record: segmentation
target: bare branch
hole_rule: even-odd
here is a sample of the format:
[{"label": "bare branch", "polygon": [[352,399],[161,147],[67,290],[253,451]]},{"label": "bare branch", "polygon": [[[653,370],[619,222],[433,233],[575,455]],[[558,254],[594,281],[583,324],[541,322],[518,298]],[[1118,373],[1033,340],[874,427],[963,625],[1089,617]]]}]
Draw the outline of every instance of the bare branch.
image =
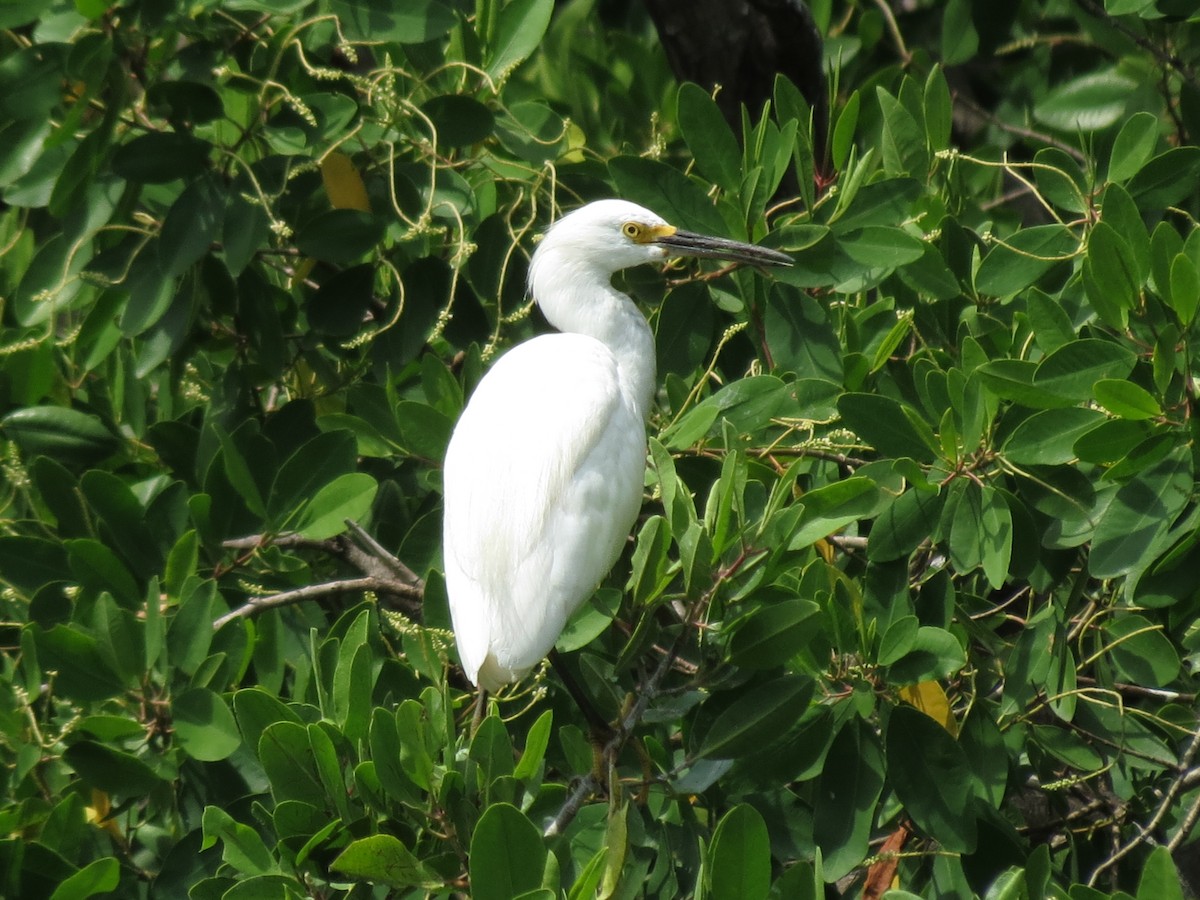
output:
[{"label": "bare branch", "polygon": [[354,521],[346,519],[348,531],[333,538],[317,540],[292,532],[275,535],[261,534],[223,541],[223,546],[229,549],[252,551],[268,546],[297,550],[315,550],[337,558],[359,570],[363,577],[312,585],[264,597],[256,597],[214,622],[214,627],[219,628],[231,620],[253,614],[259,610],[356,591],[371,591],[397,600],[401,611],[416,620],[421,620],[424,581],[383,547]]},{"label": "bare branch", "polygon": [[[1178,763],[1177,774],[1165,792],[1159,805],[1147,823],[1139,829],[1137,834],[1125,844],[1120,846],[1106,859],[1098,865],[1089,878],[1088,885],[1093,886],[1103,872],[1112,867],[1141,844],[1148,840],[1170,810],[1188,778],[1192,762],[1200,748],[1200,729],[1198,727]],[[1187,818],[1194,822],[1194,810],[1189,810]],[[1186,834],[1190,827],[1181,830],[1181,834]]]},{"label": "bare branch", "polygon": [[275,608],[299,602],[359,591],[370,591],[396,594],[419,600],[422,594],[413,587],[371,577],[354,578],[307,586],[266,596],[252,598],[243,605],[216,619],[213,623],[214,630],[218,630],[232,620],[250,615],[264,609]]}]

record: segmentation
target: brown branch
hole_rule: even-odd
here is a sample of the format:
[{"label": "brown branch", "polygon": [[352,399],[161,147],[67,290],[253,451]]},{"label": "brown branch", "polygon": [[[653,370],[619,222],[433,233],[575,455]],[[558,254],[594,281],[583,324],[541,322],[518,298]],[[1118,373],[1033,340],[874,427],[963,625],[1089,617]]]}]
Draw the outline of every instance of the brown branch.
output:
[{"label": "brown branch", "polygon": [[[1087,883],[1089,887],[1094,885],[1102,873],[1110,868],[1148,839],[1164,819],[1188,778],[1192,762],[1200,748],[1200,728],[1197,729],[1178,763],[1177,773],[1165,793],[1158,807],[1145,825],[1140,827],[1137,834],[1124,844],[1116,848],[1110,856],[1098,865],[1091,875]],[[1193,815],[1190,809],[1188,815]]]},{"label": "brown branch", "polygon": [[218,630],[229,622],[258,612],[264,609],[275,608],[300,602],[359,591],[373,591],[379,593],[392,593],[419,601],[421,594],[412,587],[398,584],[393,580],[384,581],[369,576],[355,579],[347,579],[311,585],[266,596],[252,598],[241,606],[217,618],[213,623],[213,629]]},{"label": "brown branch", "polygon": [[270,608],[357,591],[371,591],[394,598],[403,612],[417,621],[421,620],[424,583],[419,576],[383,547],[353,520],[346,519],[347,532],[332,538],[320,540],[308,538],[298,533],[285,533],[277,535],[254,535],[223,541],[224,548],[247,551],[243,561],[261,547],[270,546],[295,550],[314,550],[336,557],[359,570],[362,577],[311,585],[263,597],[252,598],[240,607],[218,618],[214,623],[214,629],[218,629],[228,622]]}]

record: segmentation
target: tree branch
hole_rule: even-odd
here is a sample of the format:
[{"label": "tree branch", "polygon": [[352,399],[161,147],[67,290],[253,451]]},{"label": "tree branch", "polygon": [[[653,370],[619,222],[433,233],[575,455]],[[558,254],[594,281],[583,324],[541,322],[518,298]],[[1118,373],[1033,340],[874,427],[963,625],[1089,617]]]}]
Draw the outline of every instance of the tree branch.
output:
[{"label": "tree branch", "polygon": [[346,519],[347,532],[329,539],[317,540],[295,533],[253,535],[224,541],[222,546],[229,549],[252,551],[267,546],[299,550],[316,550],[338,558],[359,570],[363,577],[338,580],[299,588],[263,597],[255,597],[214,621],[214,629],[218,629],[232,620],[254,614],[260,610],[357,591],[371,591],[395,598],[402,611],[417,621],[421,620],[424,583],[419,576],[383,547],[353,520]]},{"label": "tree branch", "polygon": [[410,599],[420,599],[420,593],[409,586],[400,585],[393,581],[385,581],[369,576],[355,579],[347,579],[311,585],[262,597],[254,597],[241,606],[217,618],[213,623],[213,629],[218,630],[230,621],[251,615],[261,610],[357,591],[400,594],[407,592]]}]

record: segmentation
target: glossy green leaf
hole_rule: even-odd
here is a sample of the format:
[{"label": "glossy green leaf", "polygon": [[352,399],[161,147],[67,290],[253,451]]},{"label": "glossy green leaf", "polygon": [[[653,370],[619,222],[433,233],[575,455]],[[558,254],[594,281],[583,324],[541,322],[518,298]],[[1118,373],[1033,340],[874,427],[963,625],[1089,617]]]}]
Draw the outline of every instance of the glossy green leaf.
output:
[{"label": "glossy green leaf", "polygon": [[118,797],[142,797],[165,783],[146,762],[136,756],[103,743],[89,740],[74,742],[64,751],[63,758],[90,786]]},{"label": "glossy green leaf", "polygon": [[472,896],[478,900],[507,900],[540,887],[547,852],[539,832],[524,814],[510,804],[500,803],[487,808],[476,825],[470,843],[470,875],[472,886]]},{"label": "glossy green leaf", "polygon": [[1188,326],[1194,320],[1197,308],[1200,304],[1200,269],[1192,259],[1180,253],[1175,255],[1170,265],[1168,283],[1168,299],[1183,326]]},{"label": "glossy green leaf", "polygon": [[50,896],[50,900],[82,900],[101,894],[106,894],[116,890],[120,876],[120,865],[115,857],[103,857],[94,860],[61,882]]},{"label": "glossy green leaf", "polygon": [[251,827],[235,820],[226,811],[214,806],[207,806],[203,812],[204,847],[212,846],[218,839],[222,846],[222,859],[243,875],[259,875],[278,870],[275,860],[258,833]]},{"label": "glossy green leaf", "polygon": [[1106,419],[1102,412],[1084,407],[1073,407],[1059,410],[1043,410],[1021,421],[1008,437],[1003,449],[1006,458],[1019,465],[1056,465],[1068,463],[1076,457],[1075,445],[1078,440]]},{"label": "glossy green leaf", "polygon": [[520,63],[532,54],[542,40],[550,21],[554,6],[552,0],[513,0],[497,12],[495,33],[488,47],[486,70],[493,79],[502,80]]},{"label": "glossy green leaf", "polygon": [[1132,351],[1117,343],[1095,339],[1082,339],[1064,345],[1045,357],[1035,370],[1034,379],[1036,386],[1066,398],[1080,401],[1091,398],[1094,384],[1101,379],[1124,379],[1132,372],[1136,358]]},{"label": "glossy green leaf", "polygon": [[1124,123],[1113,144],[1109,159],[1108,179],[1115,182],[1124,182],[1136,175],[1150,158],[1157,144],[1159,136],[1158,120],[1148,112],[1137,112]]},{"label": "glossy green leaf", "polygon": [[330,868],[354,878],[399,888],[408,887],[418,887],[432,889],[439,887],[441,882],[398,838],[388,834],[379,834],[352,841],[330,864]]},{"label": "glossy green leaf", "polygon": [[805,711],[812,696],[814,685],[810,678],[800,676],[785,676],[749,690],[739,703],[727,709],[718,716],[705,736],[696,755],[709,758],[735,758],[762,749],[770,739],[780,737],[780,722],[796,721]]},{"label": "glossy green leaf", "polygon": [[1179,676],[1181,663],[1176,649],[1160,628],[1142,615],[1126,614],[1111,619],[1105,626],[1104,637],[1113,663],[1123,677],[1134,683],[1158,687],[1164,687],[1172,683]]},{"label": "glossy green leaf", "polygon": [[181,747],[193,758],[204,761],[215,761],[225,759],[236,750],[242,741],[233,714],[222,697],[214,692],[205,688],[192,688],[173,698],[172,709],[174,730]]},{"label": "glossy green leaf", "polygon": [[0,428],[8,438],[17,442],[28,456],[43,454],[65,464],[83,467],[95,463],[116,452],[121,446],[121,442],[101,421],[97,416],[66,407],[54,406],[32,406],[8,412],[0,422]]},{"label": "glossy green leaf", "polygon": [[[960,671],[966,663],[966,656],[962,646],[954,635],[943,629],[932,626],[919,626],[905,645],[894,644],[889,647],[892,655],[905,651],[890,665],[889,677],[895,684],[915,684],[925,681],[950,677]],[[890,636],[892,628],[884,636]]]},{"label": "glossy green leaf", "polygon": [[1139,385],[1133,382],[1115,379],[1101,379],[1094,384],[1093,392],[1097,403],[1113,414],[1122,418],[1136,420],[1156,418],[1162,415],[1162,408],[1151,394]]},{"label": "glossy green leaf", "polygon": [[909,457],[924,462],[932,461],[936,453],[936,446],[931,429],[910,408],[891,398],[872,394],[848,393],[838,399],[838,409],[845,424],[882,454],[891,457]]},{"label": "glossy green leaf", "polygon": [[680,128],[699,169],[707,177],[727,190],[736,190],[742,179],[742,155],[734,136],[716,104],[704,89],[693,83],[686,82],[680,86],[677,103],[677,112]]},{"label": "glossy green leaf", "polygon": [[211,152],[211,144],[189,134],[176,132],[154,132],[135,137],[117,149],[112,162],[114,171],[123,178],[137,182],[156,184],[194,176],[200,173]]},{"label": "glossy green leaf", "polygon": [[365,473],[355,472],[339,476],[318,490],[301,514],[296,530],[311,539],[319,540],[328,538],[345,531],[345,519],[361,520],[369,511],[379,486],[373,477]]},{"label": "glossy green leaf", "polygon": [[1078,241],[1070,230],[1060,225],[1040,225],[1021,230],[1007,237],[990,251],[981,263],[975,279],[976,288],[981,294],[1002,297],[1011,296],[1031,285],[1058,263],[1071,259],[1078,252]]},{"label": "glossy green leaf", "polygon": [[902,705],[891,709],[884,737],[889,781],[920,829],[939,842],[948,850],[969,853],[974,850],[977,836],[976,820],[971,808],[970,799],[974,791],[974,777],[961,747],[945,729],[928,716],[912,707]]},{"label": "glossy green leaf", "polygon": [[357,261],[374,249],[384,234],[384,224],[370,213],[354,209],[334,209],[323,212],[304,225],[296,234],[296,246],[306,255],[323,261],[342,264]]},{"label": "glossy green leaf", "polygon": [[739,667],[750,669],[768,669],[784,663],[805,646],[816,629],[810,619],[818,613],[820,607],[810,600],[799,598],[788,598],[763,606],[735,628],[730,643],[731,660]]},{"label": "glossy green leaf", "polygon": [[884,759],[877,738],[869,729],[855,719],[844,725],[831,746],[817,786],[814,813],[814,839],[821,852],[825,877],[835,879],[847,873],[860,864],[867,854],[877,804],[884,785]]},{"label": "glossy green leaf", "polygon": [[1150,466],[1120,487],[1098,522],[1089,559],[1089,569],[1096,578],[1114,577],[1146,563],[1145,553],[1166,530],[1191,496],[1193,477],[1190,453],[1175,452]]},{"label": "glossy green leaf", "polygon": [[1123,116],[1130,93],[1137,85],[1132,79],[1114,67],[1077,77],[1051,90],[1034,108],[1034,115],[1037,120],[1054,128],[1068,132],[1093,131],[1109,127]]},{"label": "glossy green leaf", "polygon": [[748,804],[740,804],[730,809],[719,821],[714,831],[708,857],[712,897],[716,900],[762,900],[767,897],[771,879],[771,861],[770,840],[766,824],[758,811]]},{"label": "glossy green leaf", "polygon": [[453,147],[464,147],[486,140],[493,133],[495,117],[488,107],[471,97],[454,94],[437,96],[422,104],[421,110],[430,120],[436,130],[439,145]]},{"label": "glossy green leaf", "polygon": [[215,177],[207,176],[192,181],[173,204],[164,221],[158,243],[159,264],[164,278],[172,278],[181,274],[207,254],[221,235],[226,204],[226,194],[223,187]]}]

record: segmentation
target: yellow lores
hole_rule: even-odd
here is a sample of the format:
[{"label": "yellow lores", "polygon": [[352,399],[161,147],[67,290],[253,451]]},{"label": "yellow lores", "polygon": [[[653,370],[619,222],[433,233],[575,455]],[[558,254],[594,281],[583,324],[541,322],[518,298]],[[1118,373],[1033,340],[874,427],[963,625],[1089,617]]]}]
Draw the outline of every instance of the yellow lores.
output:
[{"label": "yellow lores", "polygon": [[772,249],[679,231],[648,210],[621,200],[602,200],[584,206],[553,224],[535,251],[529,271],[529,290],[558,333],[536,337],[507,352],[480,382],[456,426],[447,451],[444,473],[444,558],[450,606],[462,665],[472,682],[489,691],[521,678],[550,651],[570,615],[587,599],[617,559],[640,508],[647,450],[645,424],[655,387],[655,354],[651,329],[630,298],[612,287],[611,276],[618,270],[675,256],[711,257],[757,265],[791,265],[791,258]]}]

